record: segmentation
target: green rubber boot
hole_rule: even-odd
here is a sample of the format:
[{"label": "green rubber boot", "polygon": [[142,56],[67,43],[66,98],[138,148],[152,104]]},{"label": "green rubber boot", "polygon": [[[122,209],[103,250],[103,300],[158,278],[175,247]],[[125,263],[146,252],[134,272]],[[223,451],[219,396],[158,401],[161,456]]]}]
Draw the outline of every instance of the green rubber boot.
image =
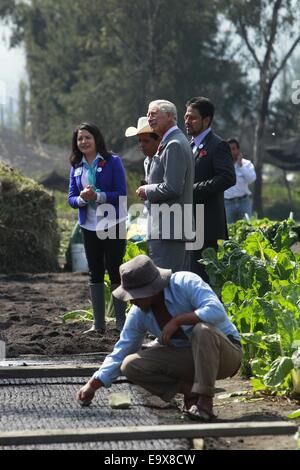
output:
[{"label": "green rubber boot", "polygon": [[105,331],[105,300],[104,283],[93,283],[89,285],[90,289],[90,294],[92,303],[93,311],[93,323],[92,327],[88,330],[84,332],[85,334],[93,332],[104,333]]},{"label": "green rubber boot", "polygon": [[[123,328],[126,319],[126,315],[125,314],[127,306],[127,302],[121,300],[116,298],[112,295],[116,322],[116,329],[121,332]],[[112,284],[111,287],[112,291],[116,289],[119,285],[117,284]]]}]

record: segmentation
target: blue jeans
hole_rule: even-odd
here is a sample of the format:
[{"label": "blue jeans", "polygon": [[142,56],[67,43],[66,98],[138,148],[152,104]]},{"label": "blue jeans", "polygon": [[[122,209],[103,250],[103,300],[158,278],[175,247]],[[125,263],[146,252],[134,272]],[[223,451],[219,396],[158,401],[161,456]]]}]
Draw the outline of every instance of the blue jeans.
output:
[{"label": "blue jeans", "polygon": [[227,223],[233,223],[238,220],[243,219],[246,212],[250,217],[252,214],[252,202],[250,196],[246,196],[241,198],[225,199],[225,207],[226,213]]}]

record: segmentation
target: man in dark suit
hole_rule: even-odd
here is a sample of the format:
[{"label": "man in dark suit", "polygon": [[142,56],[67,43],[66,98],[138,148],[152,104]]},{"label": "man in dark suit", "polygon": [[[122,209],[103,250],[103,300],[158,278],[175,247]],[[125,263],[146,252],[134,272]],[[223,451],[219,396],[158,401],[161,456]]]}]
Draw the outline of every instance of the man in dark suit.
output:
[{"label": "man in dark suit", "polygon": [[211,125],[214,115],[214,106],[209,99],[202,97],[196,97],[189,100],[186,105],[186,112],[184,117],[187,134],[192,137],[191,141],[191,145],[195,160],[195,178],[193,188],[193,199],[194,205],[199,204],[204,204],[204,244],[202,248],[197,250],[191,251],[191,271],[199,275],[207,282],[209,280],[204,267],[197,262],[201,257],[202,252],[206,247],[218,248],[217,241],[220,239],[227,239],[228,236],[224,203],[224,191],[235,184],[236,180],[235,172],[229,145],[217,135],[212,132]]}]

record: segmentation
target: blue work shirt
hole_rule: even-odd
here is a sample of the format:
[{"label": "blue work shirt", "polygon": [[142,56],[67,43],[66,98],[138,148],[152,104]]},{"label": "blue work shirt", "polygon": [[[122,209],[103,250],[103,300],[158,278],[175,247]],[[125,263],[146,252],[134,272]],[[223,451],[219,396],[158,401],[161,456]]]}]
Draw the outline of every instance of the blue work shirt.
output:
[{"label": "blue work shirt", "polygon": [[[240,340],[239,334],[236,328],[230,321],[222,304],[209,285],[202,280],[198,275],[190,272],[177,272],[172,275],[168,285],[164,289],[165,304],[170,314],[174,317],[181,314],[194,312],[201,320],[208,323],[217,328],[227,336],[232,335],[235,339]],[[120,368],[125,357],[140,350],[142,344],[146,333],[149,332],[157,337],[161,335],[161,330],[151,310],[145,312],[136,306],[132,306],[128,315],[119,340],[116,344],[112,353],[108,355],[100,368],[92,377],[99,380],[108,388],[116,378],[120,376]],[[171,339],[167,347],[191,347],[191,334],[195,325],[183,325],[181,326],[188,339]]]}]

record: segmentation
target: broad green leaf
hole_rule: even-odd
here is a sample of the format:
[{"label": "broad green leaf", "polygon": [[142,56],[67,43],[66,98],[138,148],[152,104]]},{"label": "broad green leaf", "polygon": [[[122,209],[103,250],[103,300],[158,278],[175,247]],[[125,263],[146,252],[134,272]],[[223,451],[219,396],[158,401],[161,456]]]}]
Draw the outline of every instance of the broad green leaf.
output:
[{"label": "broad green leaf", "polygon": [[88,320],[91,319],[92,319],[92,312],[89,310],[77,310],[69,312],[68,312],[61,316],[62,320],[64,323],[68,321],[76,319],[80,319],[84,318]]},{"label": "broad green leaf", "polygon": [[290,275],[294,268],[294,265],[286,254],[280,253],[277,255],[276,262],[276,270],[281,280],[282,279],[289,279]]},{"label": "broad green leaf", "polygon": [[266,389],[266,385],[263,382],[263,381],[257,378],[251,378],[250,381],[252,387],[254,392],[262,391]]},{"label": "broad green leaf", "polygon": [[290,419],[295,419],[299,417],[300,417],[300,409],[297,410],[291,413],[287,416]]},{"label": "broad green leaf", "polygon": [[300,345],[299,348],[293,353],[292,358],[292,359],[294,366],[295,369],[300,369]]},{"label": "broad green leaf", "polygon": [[251,360],[250,362],[252,373],[252,374],[257,377],[262,377],[266,374],[268,369],[268,365],[266,364],[265,360],[259,358],[257,359]]},{"label": "broad green leaf", "polygon": [[241,334],[241,338],[247,343],[252,344],[262,349],[267,350],[267,346],[263,340],[263,334],[260,330],[259,332],[251,333],[243,333]]},{"label": "broad green leaf", "polygon": [[238,288],[236,285],[231,282],[226,282],[223,287],[222,292],[222,300],[224,303],[225,304],[229,304],[233,302],[235,298]]},{"label": "broad green leaf", "polygon": [[287,376],[293,368],[293,362],[291,358],[286,356],[284,357],[279,357],[272,363],[268,372],[264,377],[263,380],[266,385],[272,387],[279,387],[284,381]]}]

